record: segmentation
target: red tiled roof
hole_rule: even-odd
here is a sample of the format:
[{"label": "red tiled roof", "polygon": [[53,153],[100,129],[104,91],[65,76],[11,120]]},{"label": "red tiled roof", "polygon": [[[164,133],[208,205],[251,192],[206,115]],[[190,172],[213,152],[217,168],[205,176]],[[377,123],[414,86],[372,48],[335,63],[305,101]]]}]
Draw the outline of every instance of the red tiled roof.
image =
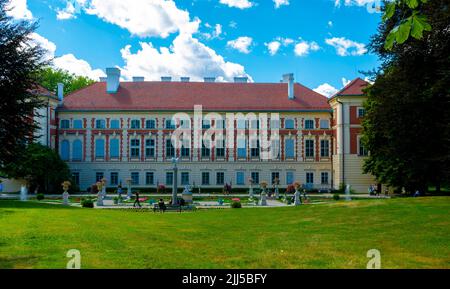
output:
[{"label": "red tiled roof", "polygon": [[40,85],[36,85],[34,89],[30,90],[30,92],[36,95],[42,96],[53,97],[51,98],[56,98],[56,95]]},{"label": "red tiled roof", "polygon": [[295,84],[295,94],[296,98],[292,100],[288,99],[288,84],[282,83],[214,83],[192,82],[187,83],[179,82],[122,82],[117,93],[113,94],[106,93],[106,82],[98,82],[65,97],[63,106],[59,110],[131,110],[176,111],[180,110],[191,111],[195,105],[203,105],[203,110],[212,111],[266,111],[270,110],[281,111],[310,110],[330,110],[327,98],[300,84]]},{"label": "red tiled roof", "polygon": [[333,98],[337,96],[359,96],[364,94],[363,89],[367,87],[369,84],[368,82],[360,78],[356,78],[347,85],[333,96],[332,98]]}]

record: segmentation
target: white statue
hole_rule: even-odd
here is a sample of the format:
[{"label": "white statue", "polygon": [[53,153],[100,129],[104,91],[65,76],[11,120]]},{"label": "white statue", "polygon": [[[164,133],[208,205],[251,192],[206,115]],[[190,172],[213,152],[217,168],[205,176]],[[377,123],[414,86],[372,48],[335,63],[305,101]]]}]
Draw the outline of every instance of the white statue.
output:
[{"label": "white statue", "polygon": [[23,185],[21,186],[20,199],[22,201],[27,201],[28,199],[28,190],[26,186],[27,185]]},{"label": "white statue", "polygon": [[351,199],[351,185],[347,185],[345,191],[345,199],[348,201],[352,200]]},{"label": "white statue", "polygon": [[97,197],[97,206],[103,206],[103,199],[102,194],[99,190]]},{"label": "white statue", "polygon": [[63,205],[69,205],[69,198],[70,196],[68,192],[66,190],[63,194]]},{"label": "white statue", "polygon": [[294,195],[295,199],[294,200],[294,205],[297,206],[298,206],[302,205],[301,196],[301,194],[299,190],[297,188]]},{"label": "white statue", "polygon": [[251,200],[254,196],[253,189],[253,181],[254,183],[253,179],[250,178],[249,181],[249,197]]},{"label": "white statue", "polygon": [[261,198],[260,205],[263,206],[267,206],[267,193],[263,190],[261,194]]}]

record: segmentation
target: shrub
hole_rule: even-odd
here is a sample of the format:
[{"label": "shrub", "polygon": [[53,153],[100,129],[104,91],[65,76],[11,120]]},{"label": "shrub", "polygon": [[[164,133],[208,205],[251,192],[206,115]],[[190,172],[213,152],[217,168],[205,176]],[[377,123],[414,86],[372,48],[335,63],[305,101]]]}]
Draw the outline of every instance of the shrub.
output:
[{"label": "shrub", "polygon": [[336,201],[340,200],[340,195],[336,193],[336,194],[333,195],[333,199]]},{"label": "shrub", "polygon": [[232,203],[231,206],[232,208],[237,209],[242,208],[242,206],[241,202],[236,202],[236,201]]},{"label": "shrub", "polygon": [[36,199],[39,201],[41,201],[45,199],[45,198],[44,194],[40,193],[36,195]]},{"label": "shrub", "polygon": [[90,198],[86,198],[88,199],[82,199],[81,202],[81,206],[84,208],[94,208],[94,201]]}]

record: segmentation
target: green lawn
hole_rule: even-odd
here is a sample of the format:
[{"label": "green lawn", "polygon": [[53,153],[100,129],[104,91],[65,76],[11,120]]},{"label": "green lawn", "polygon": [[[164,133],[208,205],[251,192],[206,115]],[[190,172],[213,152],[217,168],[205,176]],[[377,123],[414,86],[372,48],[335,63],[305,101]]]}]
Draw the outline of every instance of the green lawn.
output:
[{"label": "green lawn", "polygon": [[165,214],[68,208],[30,202],[0,201],[0,268],[66,268],[66,252],[71,249],[81,250],[82,268],[365,268],[368,261],[366,254],[369,249],[378,249],[381,253],[382,268],[450,268],[450,196],[411,199],[343,201],[295,208],[208,210],[179,214],[175,213]]}]

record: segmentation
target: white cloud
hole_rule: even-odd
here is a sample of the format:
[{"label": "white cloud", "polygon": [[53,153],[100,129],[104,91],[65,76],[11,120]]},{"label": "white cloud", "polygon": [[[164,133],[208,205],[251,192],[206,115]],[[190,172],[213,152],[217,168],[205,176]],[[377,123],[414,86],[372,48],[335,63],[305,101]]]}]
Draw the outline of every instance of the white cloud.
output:
[{"label": "white cloud", "polygon": [[343,2],[345,6],[364,6],[368,4],[371,4],[375,2],[379,2],[381,0],[343,0],[345,1],[339,0],[335,0],[335,5],[336,7],[340,7],[342,2]]},{"label": "white cloud", "polygon": [[242,53],[246,54],[250,53],[250,48],[252,44],[253,40],[251,37],[244,36],[227,42],[227,46],[237,50]]},{"label": "white cloud", "polygon": [[320,49],[319,45],[315,42],[300,41],[300,42],[295,45],[294,51],[296,56],[304,56],[308,55],[311,51],[316,51]]},{"label": "white cloud", "polygon": [[38,45],[44,49],[46,50],[46,54],[44,56],[44,60],[47,61],[53,59],[55,55],[56,50],[56,46],[55,44],[44,37],[36,33],[32,33],[30,36],[30,45],[33,47]]},{"label": "white cloud", "polygon": [[74,4],[71,2],[67,2],[67,6],[63,9],[57,9],[57,19],[60,20],[65,20],[72,19],[76,18],[76,10]]},{"label": "white cloud", "polygon": [[248,0],[220,0],[220,3],[223,4],[227,5],[230,7],[238,8],[240,9],[244,9],[251,8],[255,4]]},{"label": "white cloud", "polygon": [[54,58],[54,67],[66,70],[71,73],[80,76],[85,76],[90,78],[94,80],[98,80],[100,76],[101,77],[106,75],[102,70],[98,69],[92,69],[91,65],[86,61],[81,59],[77,59],[73,54],[67,54],[60,57]]},{"label": "white cloud", "polygon": [[333,95],[338,92],[338,89],[337,89],[329,84],[327,83],[325,83],[321,85],[314,89],[314,91],[328,97],[334,96]]},{"label": "white cloud", "polygon": [[280,8],[280,6],[286,5],[286,6],[290,4],[289,1],[290,0],[273,0],[274,4],[275,4],[275,8],[278,8],[276,9]]},{"label": "white cloud", "polygon": [[344,88],[346,86],[352,81],[350,80],[345,79],[347,78],[342,78],[342,82]]},{"label": "white cloud", "polygon": [[273,41],[269,43],[265,43],[269,51],[269,54],[273,56],[277,53],[281,46],[281,43],[278,41]]},{"label": "white cloud", "polygon": [[331,21],[328,22],[328,27],[331,27],[329,28],[333,27],[333,22]]},{"label": "white cloud", "polygon": [[[202,35],[205,39],[209,40],[217,38],[221,38],[220,37],[222,34],[223,33],[222,26],[221,24],[217,24],[214,26],[214,30],[210,33],[202,33]],[[212,27],[210,24],[206,23],[205,26],[206,27],[210,29],[212,29]]]},{"label": "white cloud", "polygon": [[9,0],[9,2],[6,7],[9,11],[8,10],[6,14],[16,19],[23,20],[29,20],[33,18],[32,12],[28,9],[27,4],[27,0]]},{"label": "white cloud", "polygon": [[130,79],[134,76],[143,76],[150,80],[160,80],[160,76],[170,76],[177,78],[184,76],[188,76],[194,81],[202,81],[203,77],[210,76],[217,77],[217,81],[232,81],[235,76],[248,76],[243,66],[235,63],[225,61],[223,57],[219,55],[212,49],[201,43],[191,35],[187,34],[181,34],[175,38],[170,48],[164,47],[157,49],[150,43],[141,42],[141,49],[135,53],[131,52],[130,44],[121,50],[122,56],[125,62],[122,72],[125,79]]},{"label": "white cloud", "polygon": [[341,37],[339,38],[335,37],[333,38],[327,39],[325,40],[327,44],[332,46],[335,47],[336,51],[339,56],[348,56],[350,55],[357,56],[365,54],[367,50],[364,44],[360,43]]},{"label": "white cloud", "polygon": [[197,32],[201,20],[195,18],[192,22],[189,16],[189,12],[178,8],[173,0],[129,0],[125,1],[121,0],[76,0],[77,5],[87,13],[91,15],[95,15],[105,21],[117,25],[122,28],[126,29],[132,34],[141,37],[159,37],[166,38],[171,34],[176,32],[189,33],[193,33]]}]

